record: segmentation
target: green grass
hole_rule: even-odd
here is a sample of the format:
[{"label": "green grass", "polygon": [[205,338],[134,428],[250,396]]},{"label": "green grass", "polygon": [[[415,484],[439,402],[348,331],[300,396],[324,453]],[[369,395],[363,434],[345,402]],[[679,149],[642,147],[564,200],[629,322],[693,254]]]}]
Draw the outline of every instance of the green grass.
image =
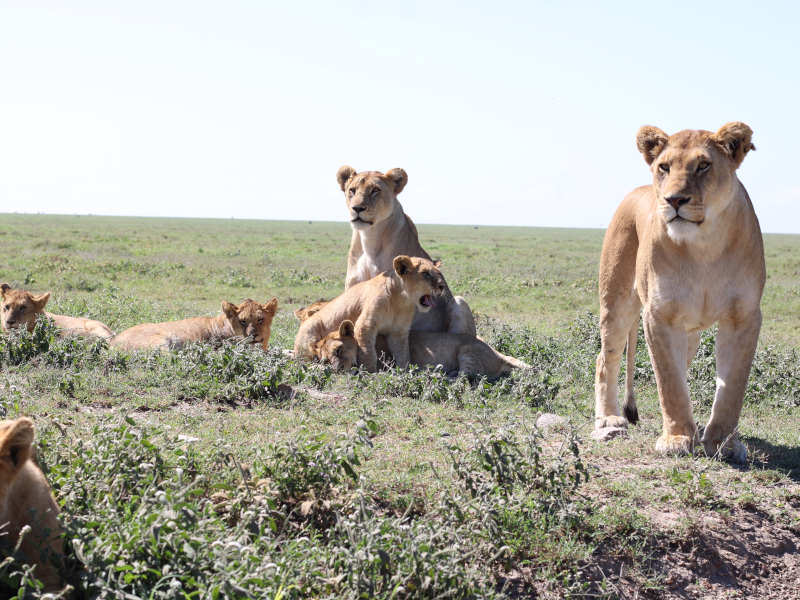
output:
[{"label": "green grass", "polygon": [[[763,301],[764,325],[739,429],[752,457],[744,470],[698,456],[667,460],[652,451],[661,424],[652,371],[642,338],[637,349],[636,378],[642,422],[626,438],[599,445],[591,441],[594,360],[598,349],[596,274],[602,231],[420,226],[422,245],[440,259],[451,289],[465,296],[477,314],[479,334],[500,350],[529,361],[537,369],[494,382],[446,378],[442,373],[413,370],[345,375],[287,359],[279,350],[290,347],[298,326],[290,310],[341,291],[350,227],[328,223],[0,215],[0,280],[36,291],[52,291],[51,311],[99,318],[117,331],[141,322],[216,313],[222,300],[279,298],[269,353],[233,343],[191,346],[173,354],[121,353],[95,342],[57,338],[45,321],[33,332],[0,336],[0,411],[8,417],[27,414],[36,420],[39,457],[61,506],[70,550],[66,572],[79,597],[226,598],[611,597],[656,597],[710,580],[700,569],[691,583],[673,583],[670,566],[718,535],[742,536],[735,523],[756,516],[769,534],[792,536],[800,524],[800,363],[794,348],[800,338],[800,296],[797,277],[800,237],[765,236],[769,278]],[[705,335],[689,377],[696,419],[707,421],[714,387],[713,337]],[[0,588],[35,594],[20,564],[0,566]],[[541,412],[556,412],[569,418],[569,425],[540,433],[533,424]],[[706,524],[711,518],[724,523],[711,532]]]}]

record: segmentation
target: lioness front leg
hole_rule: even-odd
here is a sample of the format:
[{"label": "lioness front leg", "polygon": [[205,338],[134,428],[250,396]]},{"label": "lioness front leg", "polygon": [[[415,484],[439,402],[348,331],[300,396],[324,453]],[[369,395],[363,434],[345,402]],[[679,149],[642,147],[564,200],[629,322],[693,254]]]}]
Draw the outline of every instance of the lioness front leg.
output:
[{"label": "lioness front leg", "polygon": [[358,347],[358,363],[364,367],[369,372],[375,372],[377,369],[377,355],[376,346],[377,330],[372,324],[370,319],[366,319],[363,314],[355,324],[355,336]]},{"label": "lioness front leg", "polygon": [[716,391],[710,419],[705,429],[702,440],[707,454],[712,457],[719,451],[724,458],[740,463],[745,462],[747,454],[745,447],[737,438],[735,431],[740,415],[746,386],[756,346],[761,324],[761,310],[757,310],[747,318],[738,322],[720,321],[716,343],[717,381]]},{"label": "lioness front leg", "polygon": [[403,334],[390,334],[386,335],[386,340],[395,363],[398,368],[404,369],[408,367],[410,360],[409,335],[407,331]]},{"label": "lioness front leg", "polygon": [[689,339],[685,331],[660,320],[648,312],[643,315],[644,332],[655,374],[663,420],[663,431],[656,444],[656,450],[664,454],[684,454],[691,453],[697,437],[697,430],[693,418],[686,379]]},{"label": "lioness front leg", "polygon": [[628,426],[628,420],[620,414],[618,402],[618,376],[622,353],[626,346],[629,331],[637,321],[639,308],[638,297],[632,295],[624,299],[620,299],[616,304],[601,309],[600,327],[601,331],[601,349],[596,361],[595,386],[595,428],[599,429],[607,426],[624,427]]}]

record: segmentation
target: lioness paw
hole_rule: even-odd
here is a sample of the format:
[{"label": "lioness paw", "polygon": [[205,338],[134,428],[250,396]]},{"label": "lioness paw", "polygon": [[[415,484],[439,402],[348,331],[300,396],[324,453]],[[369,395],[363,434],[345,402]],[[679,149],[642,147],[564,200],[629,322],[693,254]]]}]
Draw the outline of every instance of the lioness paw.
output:
[{"label": "lioness paw", "polygon": [[688,455],[692,453],[694,446],[694,437],[687,435],[672,435],[662,434],[658,439],[655,446],[657,452],[664,455],[679,456]]},{"label": "lioness paw", "polygon": [[626,428],[629,423],[625,417],[613,415],[595,418],[595,430],[597,430],[608,427],[622,428]]},{"label": "lioness paw", "polygon": [[707,456],[712,457],[717,457],[732,463],[741,465],[746,463],[747,459],[747,450],[745,446],[739,439],[733,437],[724,444],[721,444],[720,441],[703,440],[704,448]]}]

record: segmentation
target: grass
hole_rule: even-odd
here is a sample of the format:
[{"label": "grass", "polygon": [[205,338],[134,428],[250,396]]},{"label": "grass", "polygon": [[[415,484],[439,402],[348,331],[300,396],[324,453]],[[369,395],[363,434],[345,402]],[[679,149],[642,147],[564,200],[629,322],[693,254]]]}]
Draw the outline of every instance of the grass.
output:
[{"label": "grass", "polygon": [[[170,354],[121,353],[100,342],[58,338],[45,320],[33,332],[0,336],[0,411],[8,418],[27,413],[36,420],[38,456],[62,508],[69,550],[66,572],[78,598],[332,598],[711,597],[718,582],[692,558],[712,546],[727,557],[724,539],[742,537],[738,522],[765,532],[743,569],[773,569],[773,586],[782,573],[769,559],[776,539],[794,541],[800,528],[800,365],[795,347],[800,337],[800,295],[797,288],[797,236],[765,236],[769,278],[762,306],[765,320],[739,429],[752,457],[743,470],[702,457],[660,458],[652,450],[661,424],[652,370],[642,338],[637,349],[636,378],[642,422],[625,437],[602,445],[591,441],[593,368],[599,345],[595,272],[602,231],[420,226],[422,244],[443,263],[448,283],[476,310],[480,335],[495,347],[535,365],[535,370],[496,381],[449,379],[440,372],[398,371],[345,375],[287,359],[279,350],[291,346],[297,326],[290,309],[340,291],[349,236],[347,224],[0,215],[0,279],[35,291],[52,291],[51,311],[99,318],[117,331],[140,322],[216,313],[221,300],[280,298],[269,353],[237,344],[195,345]],[[689,375],[696,419],[707,421],[714,387],[713,337],[706,334]],[[36,596],[35,585],[21,564],[0,565],[0,593]],[[569,418],[569,424],[542,432],[533,425],[541,412],[556,412]],[[767,598],[770,587],[756,588],[740,577],[727,588]]]}]

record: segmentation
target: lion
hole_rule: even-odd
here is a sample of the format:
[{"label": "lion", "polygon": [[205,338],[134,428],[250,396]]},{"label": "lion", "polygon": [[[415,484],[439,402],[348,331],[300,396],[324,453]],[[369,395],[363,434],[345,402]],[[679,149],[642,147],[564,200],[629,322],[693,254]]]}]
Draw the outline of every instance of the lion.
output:
[{"label": "lion", "polygon": [[[735,433],[761,324],[760,302],[765,282],[765,261],[760,227],[750,199],[735,172],[753,146],[750,126],[732,121],[714,133],[703,130],[685,130],[670,136],[654,126],[641,127],[637,136],[637,146],[652,171],[653,183],[633,190],[622,202],[613,217],[603,241],[599,272],[601,347],[596,364],[595,391],[595,427],[624,426],[638,421],[632,378],[639,314],[641,309],[646,340],[654,368],[664,426],[655,448],[665,454],[687,454],[701,440],[707,453],[743,463],[747,452]],[[687,383],[687,369],[698,348],[700,331],[718,323],[716,342],[717,384],[711,415],[700,440],[692,414]],[[628,361],[624,417],[620,413],[617,400],[617,378],[622,351],[626,344]]]},{"label": "lion", "polygon": [[57,516],[60,511],[41,469],[32,461],[34,433],[33,421],[24,417],[15,420],[0,421],[0,528],[0,544],[7,553],[12,553],[24,526],[29,526],[30,530],[23,537],[17,556],[23,563],[35,565],[34,574],[45,586],[46,591],[57,591],[63,584],[58,570],[63,564],[63,530]]},{"label": "lion", "polygon": [[[377,171],[365,171],[358,174],[352,167],[342,166],[337,173],[337,182],[344,193],[353,231],[348,257],[345,289],[392,269],[392,262],[395,256],[404,255],[432,260],[430,256],[420,245],[417,230],[412,220],[405,214],[397,196],[405,187],[408,179],[406,172],[399,168],[389,170],[385,174]],[[476,336],[475,322],[471,310],[463,297],[453,295],[445,281],[445,287],[433,310],[417,313],[412,324],[412,330],[429,331],[446,331]]]},{"label": "lion", "polygon": [[400,255],[393,260],[393,269],[350,287],[302,323],[295,339],[294,354],[296,358],[309,360],[314,358],[316,344],[328,334],[340,328],[340,324],[346,320],[354,321],[354,335],[358,345],[358,362],[371,372],[377,369],[376,337],[380,334],[384,335],[398,366],[407,367],[409,360],[408,333],[415,313],[430,311],[436,304],[435,297],[440,295],[445,286],[444,279],[435,263],[427,259]]},{"label": "lion", "polygon": [[113,337],[113,333],[106,325],[99,321],[80,317],[72,317],[45,312],[44,309],[50,298],[50,292],[36,295],[24,290],[14,289],[7,283],[1,283],[0,288],[0,299],[2,299],[2,310],[0,322],[4,331],[16,328],[26,327],[29,332],[33,332],[38,316],[43,315],[52,320],[63,335],[74,335],[86,337],[99,337],[107,340]]},{"label": "lion", "polygon": [[[501,354],[480,339],[464,334],[410,331],[409,336],[410,364],[425,368],[441,366],[448,375],[484,376],[490,379],[495,379],[508,374],[517,368],[528,369],[533,368],[526,363],[515,358]],[[330,363],[335,370],[348,370],[357,365],[357,345],[351,320],[342,321],[339,329],[329,334],[315,345],[315,357],[322,362]],[[393,358],[383,337],[378,335],[376,346],[378,353],[382,352],[389,358]]]},{"label": "lion", "polygon": [[172,349],[179,348],[190,342],[205,341],[212,339],[223,339],[238,336],[250,338],[252,344],[260,344],[263,349],[267,351],[271,330],[271,324],[278,308],[278,298],[273,298],[264,305],[247,298],[238,306],[226,301],[222,301],[222,313],[214,317],[199,317],[170,322],[141,324],[123,331],[115,336],[110,342],[111,346],[128,350],[147,349]]}]

